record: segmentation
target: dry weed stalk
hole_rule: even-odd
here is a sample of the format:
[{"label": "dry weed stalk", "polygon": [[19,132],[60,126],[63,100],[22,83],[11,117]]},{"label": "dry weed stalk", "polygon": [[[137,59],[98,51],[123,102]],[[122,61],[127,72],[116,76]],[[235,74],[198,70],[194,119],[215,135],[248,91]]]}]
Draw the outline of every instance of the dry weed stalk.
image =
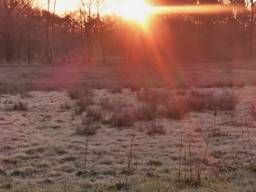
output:
[{"label": "dry weed stalk", "polygon": [[87,135],[85,139],[86,139],[85,143],[85,147],[84,160],[84,169],[86,170],[88,167],[88,161],[89,151],[89,147],[90,139],[88,135]]},{"label": "dry weed stalk", "polygon": [[[184,143],[184,138],[181,134],[180,141],[179,155],[178,162],[178,181],[177,179],[178,184],[182,186],[187,185],[196,187],[200,186],[202,181],[203,163],[207,158],[208,151],[209,147],[209,143],[210,143],[208,138],[204,138],[206,144],[202,154],[199,161],[195,161],[195,165],[193,159],[193,151],[192,153],[193,148],[191,144],[191,141],[188,142],[188,144]],[[182,164],[184,164],[184,169],[182,165]]]},{"label": "dry weed stalk", "polygon": [[[242,131],[241,135],[242,139],[242,145],[243,151],[246,156],[247,159],[249,163],[249,169],[254,170],[252,171],[256,171],[256,164],[255,155],[253,151],[252,143],[250,135],[250,132],[248,126],[246,126],[248,122],[246,121],[249,119],[245,118],[244,122],[244,126],[242,127]],[[245,139],[246,138],[248,139]]]},{"label": "dry weed stalk", "polygon": [[134,157],[134,142],[136,135],[134,130],[133,128],[133,132],[132,132],[130,141],[129,146],[128,156],[127,169],[128,172],[131,172],[133,169],[132,165]]},{"label": "dry weed stalk", "polygon": [[189,152],[189,174],[190,172],[189,176],[190,174],[190,178],[191,180],[193,175],[192,164],[192,155],[191,148],[191,144],[189,141],[189,148],[188,146],[189,150],[188,148]]},{"label": "dry weed stalk", "polygon": [[181,174],[181,167],[182,155],[183,141],[183,134],[181,134],[180,141],[179,155],[178,168],[178,180],[181,180],[182,175]]}]

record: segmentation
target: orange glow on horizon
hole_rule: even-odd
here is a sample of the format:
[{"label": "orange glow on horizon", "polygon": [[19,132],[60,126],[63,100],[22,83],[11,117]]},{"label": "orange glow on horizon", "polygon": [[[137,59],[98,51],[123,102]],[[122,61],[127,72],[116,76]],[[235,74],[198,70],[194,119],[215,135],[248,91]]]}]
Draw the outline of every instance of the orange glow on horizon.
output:
[{"label": "orange glow on horizon", "polygon": [[[120,17],[128,21],[131,21],[139,24],[143,26],[147,26],[150,16],[154,15],[175,14],[213,14],[229,12],[233,11],[234,7],[230,6],[210,5],[201,5],[167,6],[157,6],[151,5],[145,0],[105,0],[102,6],[101,10],[101,14],[106,15],[115,15]],[[80,9],[82,5],[81,4],[81,0],[56,0],[56,6],[54,6],[55,0],[51,0],[51,11],[55,10],[56,14],[63,15],[69,12],[73,12]],[[37,5],[43,9],[47,9],[47,4],[48,0],[37,0]],[[96,11],[96,6],[92,9]],[[86,2],[86,0],[83,1]]]}]

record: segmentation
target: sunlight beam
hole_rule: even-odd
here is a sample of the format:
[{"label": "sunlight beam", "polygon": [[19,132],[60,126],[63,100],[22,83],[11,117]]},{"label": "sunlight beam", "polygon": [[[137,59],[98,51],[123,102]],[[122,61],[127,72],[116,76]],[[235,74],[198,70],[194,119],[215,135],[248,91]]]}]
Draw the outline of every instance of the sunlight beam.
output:
[{"label": "sunlight beam", "polygon": [[157,15],[166,14],[215,14],[228,13],[233,11],[235,7],[237,9],[242,9],[242,7],[237,7],[239,6],[233,7],[235,6],[217,5],[182,5],[180,6],[155,6],[151,8],[151,14]]}]

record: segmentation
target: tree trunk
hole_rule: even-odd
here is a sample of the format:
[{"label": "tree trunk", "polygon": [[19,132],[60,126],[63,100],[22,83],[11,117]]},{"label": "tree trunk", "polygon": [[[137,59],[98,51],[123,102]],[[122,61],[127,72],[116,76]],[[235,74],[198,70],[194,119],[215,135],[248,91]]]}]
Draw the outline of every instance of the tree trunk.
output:
[{"label": "tree trunk", "polygon": [[31,63],[31,35],[29,31],[27,34],[27,64],[30,65]]},{"label": "tree trunk", "polygon": [[254,20],[255,14],[254,10],[255,6],[255,2],[252,0],[250,0],[251,6],[250,22],[249,33],[249,54],[250,58],[253,58],[254,56],[254,24],[255,18]]},{"label": "tree trunk", "polygon": [[103,63],[106,64],[107,63],[107,59],[105,50],[104,31],[103,21],[99,21],[102,23],[100,23],[101,27],[101,31],[100,40],[101,48]]},{"label": "tree trunk", "polygon": [[46,62],[47,64],[51,64],[51,60],[50,47],[50,2],[52,1],[48,0],[47,10],[48,12],[46,16],[47,16],[46,23],[46,50],[45,48]]}]

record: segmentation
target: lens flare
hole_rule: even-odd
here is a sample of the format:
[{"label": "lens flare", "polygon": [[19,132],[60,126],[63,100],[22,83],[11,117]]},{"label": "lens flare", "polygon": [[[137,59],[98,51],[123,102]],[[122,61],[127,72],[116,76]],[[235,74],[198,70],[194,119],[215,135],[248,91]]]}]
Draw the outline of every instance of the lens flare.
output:
[{"label": "lens flare", "polygon": [[231,13],[234,9],[241,9],[240,7],[236,7],[224,5],[183,5],[181,6],[156,6],[152,7],[151,12],[151,14],[159,15],[164,14],[172,15],[173,14],[177,14],[175,15],[182,14],[205,14],[207,15],[212,14]]},{"label": "lens flare", "polygon": [[152,11],[152,7],[149,5],[143,0],[121,0],[119,1],[113,2],[106,8],[107,12],[112,13],[125,19],[125,20],[132,21],[139,23],[145,23],[147,20]]}]

